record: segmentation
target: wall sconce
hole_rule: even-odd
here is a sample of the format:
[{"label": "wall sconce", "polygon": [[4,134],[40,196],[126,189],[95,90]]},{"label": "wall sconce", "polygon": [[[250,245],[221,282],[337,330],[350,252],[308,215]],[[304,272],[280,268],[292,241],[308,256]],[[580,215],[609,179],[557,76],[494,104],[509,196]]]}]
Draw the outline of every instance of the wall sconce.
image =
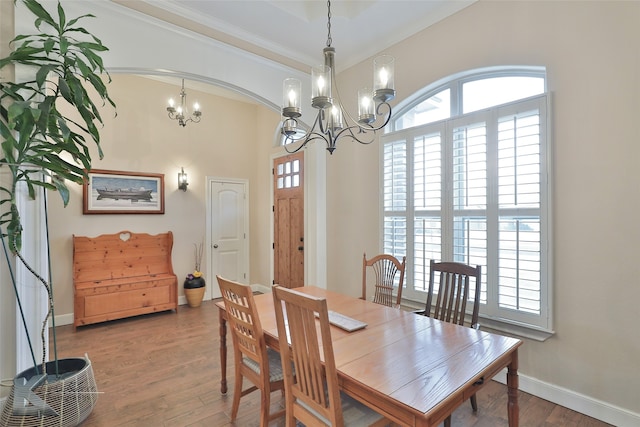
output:
[{"label": "wall sconce", "polygon": [[178,188],[183,191],[187,191],[188,181],[187,174],[184,170],[184,168],[181,168],[181,172],[178,173]]}]

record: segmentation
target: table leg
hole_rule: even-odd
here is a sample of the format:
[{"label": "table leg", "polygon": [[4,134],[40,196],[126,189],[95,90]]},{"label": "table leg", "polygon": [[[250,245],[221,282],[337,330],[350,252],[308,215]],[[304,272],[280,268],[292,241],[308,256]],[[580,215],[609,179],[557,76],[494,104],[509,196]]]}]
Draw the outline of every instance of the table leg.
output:
[{"label": "table leg", "polygon": [[227,391],[227,379],[226,377],[227,359],[226,332],[227,332],[226,323],[226,319],[224,315],[224,310],[219,308],[219,324],[220,346],[221,377],[221,393],[226,395]]},{"label": "table leg", "polygon": [[507,368],[508,403],[508,415],[509,427],[518,427],[519,423],[518,389],[519,385],[517,370],[518,370],[518,353],[517,349],[513,353],[511,362]]}]

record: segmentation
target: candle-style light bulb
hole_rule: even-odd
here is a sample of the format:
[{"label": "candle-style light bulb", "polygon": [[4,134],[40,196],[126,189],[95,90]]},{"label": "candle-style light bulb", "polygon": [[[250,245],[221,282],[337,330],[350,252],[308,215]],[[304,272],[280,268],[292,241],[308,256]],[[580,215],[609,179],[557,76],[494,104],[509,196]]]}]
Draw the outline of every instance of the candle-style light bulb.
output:
[{"label": "candle-style light bulb", "polygon": [[382,55],[374,59],[374,76],[373,99],[377,102],[387,102],[395,98],[394,77],[394,57],[387,55]]},{"label": "candle-style light bulb", "polygon": [[331,68],[325,64],[321,66],[312,68],[312,108],[323,109],[332,105],[331,95],[331,90],[332,83],[331,78]]},{"label": "candle-style light bulb", "polygon": [[292,107],[296,106],[296,93],[293,89],[288,92],[289,106]]},{"label": "candle-style light bulb", "polygon": [[374,107],[374,103],[372,97],[372,91],[368,88],[363,88],[358,91],[359,105],[358,103],[359,122],[365,124],[369,124],[375,121]]},{"label": "candle-style light bulb", "polygon": [[371,98],[367,96],[363,96],[361,99],[361,104],[362,110],[368,111],[370,108],[371,102]]},{"label": "candle-style light bulb", "polygon": [[317,80],[317,83],[318,93],[321,97],[322,96],[324,95],[325,81],[323,77],[324,76],[319,76]]},{"label": "candle-style light bulb", "polygon": [[173,108],[174,106],[174,102],[173,98],[170,98],[168,102],[169,103],[169,107]]},{"label": "candle-style light bulb", "polygon": [[[292,78],[286,78],[283,83],[283,89],[282,112],[283,116],[287,118],[296,118],[301,116],[300,107],[300,103],[301,83],[298,79]],[[287,122],[291,127],[295,127],[294,122]],[[290,128],[285,131],[288,132]]]},{"label": "candle-style light bulb", "polygon": [[342,120],[342,111],[338,107],[334,105],[331,109],[331,127],[335,130],[342,129],[343,125]]},{"label": "candle-style light bulb", "polygon": [[199,111],[200,109],[200,105],[198,103],[194,103],[194,111]]},{"label": "candle-style light bulb", "polygon": [[384,67],[380,69],[379,74],[380,83],[383,88],[385,88],[387,87],[389,75],[387,69]]}]

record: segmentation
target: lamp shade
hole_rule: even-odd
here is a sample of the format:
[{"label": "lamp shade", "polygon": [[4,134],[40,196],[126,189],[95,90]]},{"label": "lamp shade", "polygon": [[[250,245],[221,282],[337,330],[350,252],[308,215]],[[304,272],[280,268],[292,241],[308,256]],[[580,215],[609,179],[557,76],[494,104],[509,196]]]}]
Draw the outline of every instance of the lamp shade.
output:
[{"label": "lamp shade", "polygon": [[389,101],[395,97],[394,74],[394,66],[395,58],[389,55],[382,55],[374,59],[374,72],[373,89],[374,99],[383,102]]},{"label": "lamp shade", "polygon": [[322,109],[328,107],[332,103],[331,96],[331,70],[329,66],[325,65],[322,65],[317,67],[312,68],[312,106],[315,108]]},{"label": "lamp shade", "polygon": [[300,80],[293,78],[286,78],[283,83],[283,97],[282,106],[283,116],[288,117],[299,117],[301,114],[301,84]]},{"label": "lamp shade", "polygon": [[358,91],[358,121],[361,123],[365,123],[367,124],[373,122],[375,119],[374,105],[372,93],[370,89],[365,87]]},{"label": "lamp shade", "polygon": [[395,89],[394,84],[394,66],[395,58],[389,55],[382,55],[374,59],[374,90],[385,89]]}]

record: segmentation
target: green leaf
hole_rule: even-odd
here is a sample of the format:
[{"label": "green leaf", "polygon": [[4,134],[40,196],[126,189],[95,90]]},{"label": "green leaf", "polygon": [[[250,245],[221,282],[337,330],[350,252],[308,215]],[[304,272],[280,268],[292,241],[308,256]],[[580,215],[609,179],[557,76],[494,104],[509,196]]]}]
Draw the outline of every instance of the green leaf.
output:
[{"label": "green leaf", "polygon": [[21,250],[22,246],[22,241],[21,237],[22,229],[19,212],[15,203],[11,202],[10,208],[11,216],[7,227],[7,231],[9,247],[13,252]]},{"label": "green leaf", "polygon": [[59,41],[59,44],[60,54],[63,56],[67,55],[67,53],[69,49],[69,42],[67,38],[63,37],[61,37]]},{"label": "green leaf", "polygon": [[[92,95],[97,94],[103,102],[115,106],[99,73],[104,73],[111,80],[104,67],[100,53],[108,50],[100,40],[83,27],[75,27],[80,19],[94,16],[89,14],[68,20],[62,4],[58,2],[56,10],[57,16],[51,16],[38,0],[21,0],[35,17],[34,25],[39,34],[17,35],[12,42],[14,50],[5,58],[0,58],[0,67],[17,65],[34,68],[32,80],[19,83],[7,82],[0,83],[0,133],[1,138],[0,166],[7,167],[11,175],[11,187],[0,187],[0,205],[10,207],[0,212],[0,226],[5,227],[12,250],[19,250],[22,244],[22,226],[19,212],[15,203],[15,185],[22,180],[30,197],[36,197],[38,188],[57,191],[66,207],[70,196],[68,182],[81,183],[91,167],[92,151],[88,145],[88,137],[93,141],[101,159],[104,154],[100,144],[100,136],[97,125],[102,123],[101,113],[87,92],[89,86],[93,87]],[[70,104],[59,110],[62,100]],[[51,181],[43,179],[42,173],[51,177]]]},{"label": "green leaf", "polygon": [[82,75],[90,79],[93,77],[91,69],[87,66],[85,62],[79,59],[76,61],[76,65],[79,69]]},{"label": "green leaf", "polygon": [[46,80],[49,73],[54,67],[50,65],[44,65],[37,71],[36,76],[36,80],[39,87],[43,86]]},{"label": "green leaf", "polygon": [[62,79],[61,78],[58,82],[58,88],[60,92],[60,93],[64,98],[66,101],[73,105],[74,105],[73,97],[68,84],[66,80]]},{"label": "green leaf", "polygon": [[86,50],[101,51],[107,51],[108,49],[100,43],[81,42],[76,45],[82,50],[84,54],[85,49]]},{"label": "green leaf", "polygon": [[63,9],[61,4],[59,2],[58,4],[58,9],[57,7],[58,12],[60,27],[61,29],[65,27],[65,14],[64,9]]},{"label": "green leaf", "polygon": [[56,175],[53,175],[52,179],[54,184],[62,199],[63,203],[65,207],[68,205],[70,198],[70,194],[69,190],[65,184],[65,182],[66,181],[57,179]]},{"label": "green leaf", "polygon": [[56,42],[53,40],[46,40],[44,43],[44,49],[47,53],[51,53],[55,46]]},{"label": "green leaf", "polygon": [[28,192],[29,198],[32,200],[34,200],[36,195],[33,183],[30,179],[27,178],[26,181]]},{"label": "green leaf", "polygon": [[[59,30],[56,23],[51,16],[37,1],[33,0],[23,0],[23,2],[32,13],[38,18],[35,22],[43,21],[55,28],[57,30]],[[39,27],[38,23],[35,27]]]}]

